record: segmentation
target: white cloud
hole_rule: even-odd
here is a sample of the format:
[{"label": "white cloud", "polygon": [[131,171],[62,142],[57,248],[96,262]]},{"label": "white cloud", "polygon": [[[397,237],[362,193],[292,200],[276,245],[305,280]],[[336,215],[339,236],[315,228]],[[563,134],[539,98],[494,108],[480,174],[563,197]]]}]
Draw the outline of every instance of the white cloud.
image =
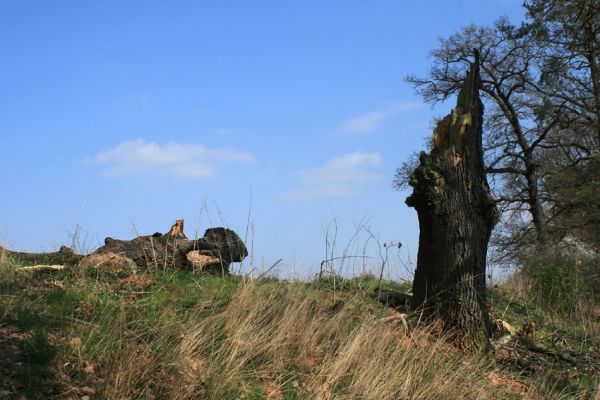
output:
[{"label": "white cloud", "polygon": [[300,175],[301,179],[297,189],[290,190],[282,195],[285,200],[295,201],[310,200],[320,198],[330,198],[349,197],[358,193],[360,186],[366,183],[381,179],[381,176],[372,170],[381,163],[381,158],[378,153],[374,153],[355,152],[339,156],[333,158],[323,165],[301,172]]},{"label": "white cloud", "polygon": [[383,121],[403,111],[413,110],[422,106],[422,103],[410,102],[404,102],[402,103],[394,103],[383,109],[365,113],[349,119],[343,122],[341,129],[343,133],[351,135],[368,133],[376,130]]},{"label": "white cloud", "polygon": [[375,111],[362,114],[353,118],[349,119],[343,123],[342,129],[345,133],[352,134],[367,133],[372,131],[376,129],[379,125],[386,117],[386,113],[381,111]]},{"label": "white cloud", "polygon": [[255,160],[252,154],[230,148],[208,149],[199,144],[167,143],[163,145],[138,139],[134,141],[126,141],[109,150],[97,154],[90,162],[104,166],[102,171],[105,176],[112,177],[119,177],[152,173],[161,173],[174,178],[197,179],[206,179],[215,175],[217,166],[229,163],[249,163]]}]

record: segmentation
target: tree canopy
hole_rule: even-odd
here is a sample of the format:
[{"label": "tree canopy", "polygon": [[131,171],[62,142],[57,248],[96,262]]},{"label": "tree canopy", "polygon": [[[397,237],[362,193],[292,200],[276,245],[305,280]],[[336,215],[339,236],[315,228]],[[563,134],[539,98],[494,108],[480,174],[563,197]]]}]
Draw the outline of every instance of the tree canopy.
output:
[{"label": "tree canopy", "polygon": [[[599,248],[596,232],[599,227],[591,215],[595,215],[595,202],[591,200],[599,178],[589,172],[594,167],[600,139],[600,0],[531,0],[524,3],[527,19],[517,27],[506,18],[500,18],[491,26],[468,25],[448,37],[440,39],[439,46],[431,51],[432,64],[426,76],[409,75],[406,79],[428,103],[443,102],[458,91],[467,72],[474,60],[474,49],[480,53],[481,80],[480,88],[485,109],[483,139],[486,173],[502,217],[494,236],[494,248],[499,260],[512,258],[517,247],[559,241],[567,234],[576,232],[580,239]],[[414,158],[398,168],[394,183],[399,188],[406,184],[410,171],[415,164]]]}]

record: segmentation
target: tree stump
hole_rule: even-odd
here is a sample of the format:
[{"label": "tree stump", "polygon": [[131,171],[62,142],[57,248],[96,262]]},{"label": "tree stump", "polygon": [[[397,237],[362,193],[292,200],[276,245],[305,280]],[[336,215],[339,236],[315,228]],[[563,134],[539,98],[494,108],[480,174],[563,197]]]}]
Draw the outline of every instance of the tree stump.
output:
[{"label": "tree stump", "polygon": [[417,264],[413,285],[412,308],[423,311],[426,315],[442,321],[444,327],[459,346],[466,349],[489,349],[490,326],[486,298],[486,255],[491,232],[498,218],[498,213],[490,194],[484,171],[482,144],[482,128],[483,106],[479,96],[479,69],[478,54],[475,54],[475,62],[467,76],[458,95],[457,105],[452,112],[438,123],[433,134],[434,145],[429,154],[421,151],[420,164],[411,175],[410,184],[414,191],[406,200],[407,205],[415,208],[418,214],[420,231]]}]

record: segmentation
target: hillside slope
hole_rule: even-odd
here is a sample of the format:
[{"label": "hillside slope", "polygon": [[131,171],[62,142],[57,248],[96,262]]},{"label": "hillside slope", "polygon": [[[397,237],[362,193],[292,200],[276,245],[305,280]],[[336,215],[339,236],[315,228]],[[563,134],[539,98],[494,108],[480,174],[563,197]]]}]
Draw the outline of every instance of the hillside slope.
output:
[{"label": "hillside slope", "polygon": [[[493,360],[464,355],[436,335],[435,327],[424,326],[417,315],[407,316],[408,332],[398,312],[373,300],[378,281],[369,276],[346,280],[303,282],[288,282],[275,279],[252,281],[240,277],[216,278],[180,271],[162,271],[128,276],[118,271],[85,270],[74,268],[51,272],[18,272],[14,261],[0,267],[0,398],[59,399],[384,399],[505,399],[594,398],[600,377],[600,342],[588,328],[579,328],[569,321],[552,319],[506,289],[497,288],[490,291],[493,317],[506,319],[519,330],[536,322],[536,341],[549,351],[532,351],[524,335],[499,348]],[[407,290],[393,282],[384,282],[385,289]]]}]

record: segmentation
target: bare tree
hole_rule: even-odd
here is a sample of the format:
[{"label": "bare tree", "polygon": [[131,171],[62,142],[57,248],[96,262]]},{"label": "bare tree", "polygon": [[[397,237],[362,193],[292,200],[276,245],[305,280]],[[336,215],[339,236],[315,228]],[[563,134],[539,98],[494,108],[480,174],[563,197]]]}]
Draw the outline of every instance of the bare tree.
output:
[{"label": "bare tree", "polygon": [[407,76],[408,80],[427,102],[435,103],[445,100],[459,89],[462,78],[472,63],[474,48],[479,50],[481,66],[481,91],[486,110],[484,122],[484,145],[486,169],[494,194],[504,218],[505,226],[513,225],[519,227],[518,231],[512,230],[509,235],[509,241],[521,243],[524,239],[543,242],[546,238],[546,219],[542,183],[544,172],[541,168],[542,154],[550,136],[559,126],[563,110],[563,103],[549,100],[548,96],[539,90],[539,64],[543,57],[543,49],[535,45],[530,30],[513,26],[504,18],[497,21],[493,27],[468,26],[446,39],[440,39],[440,47],[431,52],[433,62],[428,77],[422,78]]},{"label": "bare tree", "polygon": [[524,3],[529,16],[526,27],[538,45],[544,52],[544,62],[540,65],[541,76],[540,85],[536,88],[555,102],[562,102],[567,111],[569,127],[578,131],[593,130],[597,146],[600,142],[600,0],[531,0]]}]

